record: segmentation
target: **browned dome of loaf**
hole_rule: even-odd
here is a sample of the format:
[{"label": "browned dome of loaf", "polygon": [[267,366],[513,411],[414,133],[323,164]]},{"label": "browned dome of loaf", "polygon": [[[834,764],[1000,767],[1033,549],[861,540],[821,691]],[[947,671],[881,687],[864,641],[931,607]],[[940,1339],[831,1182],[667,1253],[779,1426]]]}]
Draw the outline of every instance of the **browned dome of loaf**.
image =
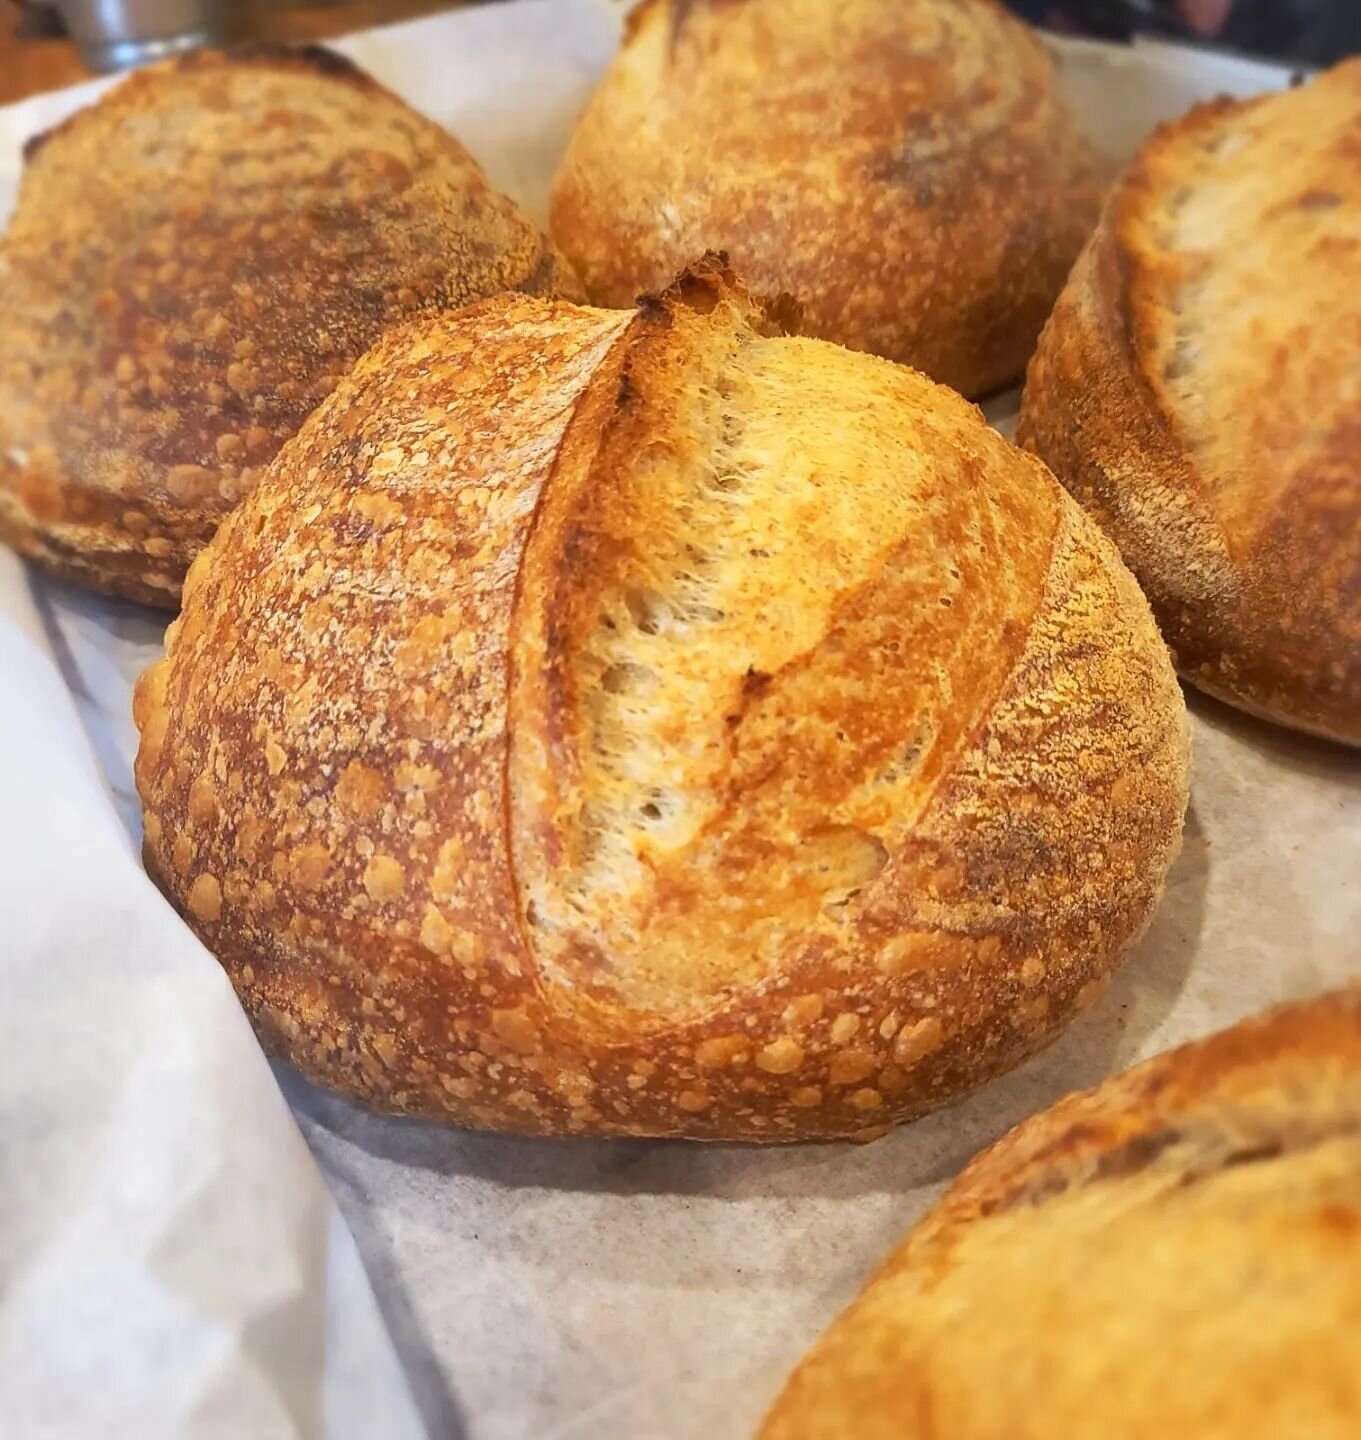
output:
[{"label": "browned dome of loaf", "polygon": [[1216,102],[1159,131],[1122,178],[1043,335],[1028,380],[1017,438],[1046,461],[1116,541],[1148,596],[1184,676],[1205,691],[1273,721],[1354,744],[1361,743],[1361,313],[1361,61],[1356,59],[1293,91],[1243,103]]},{"label": "browned dome of loaf", "polygon": [[144,70],[30,146],[18,201],[0,256],[0,539],[81,584],[173,607],[187,565],[286,439],[388,325],[409,312],[454,306],[509,287],[544,294],[575,283],[542,236],[485,177],[460,144],[340,57],[316,47],[201,53]]},{"label": "browned dome of loaf", "polygon": [[905,362],[971,396],[1019,379],[1049,310],[1097,214],[1098,192],[1091,155],[1057,91],[1054,62],[1033,32],[991,0],[646,0],[628,17],[621,49],[576,127],[553,188],[551,230],[597,304],[624,307],[643,291],[656,289],[708,247],[728,251],[737,270],[760,294],[790,293],[801,306],[806,333]]},{"label": "browned dome of loaf", "polygon": [[1361,990],[1353,988],[1305,1003],[1289,1005],[1148,1062],[1027,1121],[974,1161],[795,1371],[760,1432],[762,1440],[1054,1440],[1280,1440],[1350,1440],[1361,1432]]},{"label": "browned dome of loaf", "polygon": [[1142,596],[1106,541],[1038,463],[1014,450],[954,393],[880,359],[777,333],[722,267],[710,262],[633,315],[508,296],[408,325],[379,343],[313,416],[189,574],[182,616],[136,694],[148,869],[227,968],[265,1040],[312,1075],[384,1107],[510,1130],[782,1140],[862,1134],[933,1107],[1007,1068],[1050,1038],[1099,987],[1156,902],[1185,809],[1187,728],[1180,692]]}]

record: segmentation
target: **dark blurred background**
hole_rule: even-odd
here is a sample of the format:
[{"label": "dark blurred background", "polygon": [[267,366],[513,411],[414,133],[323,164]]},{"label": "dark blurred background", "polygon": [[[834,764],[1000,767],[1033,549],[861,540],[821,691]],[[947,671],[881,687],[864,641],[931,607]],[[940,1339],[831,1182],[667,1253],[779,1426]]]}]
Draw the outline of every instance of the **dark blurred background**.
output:
[{"label": "dark blurred background", "polygon": [[1361,51],[1361,0],[1006,0],[1010,7],[1034,23],[1059,31],[1124,40],[1140,32],[1320,66]]}]

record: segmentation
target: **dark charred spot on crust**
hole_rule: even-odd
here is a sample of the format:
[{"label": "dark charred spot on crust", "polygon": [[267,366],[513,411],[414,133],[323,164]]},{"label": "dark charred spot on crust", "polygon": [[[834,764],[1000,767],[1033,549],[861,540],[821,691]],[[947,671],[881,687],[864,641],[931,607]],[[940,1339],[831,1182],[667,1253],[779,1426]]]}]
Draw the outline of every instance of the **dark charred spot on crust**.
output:
[{"label": "dark charred spot on crust", "polygon": [[705,4],[705,0],[674,0],[671,10],[671,20],[668,38],[668,59],[674,59],[676,47],[681,35],[697,6]]},{"label": "dark charred spot on crust", "polygon": [[636,297],[635,303],[641,318],[649,324],[669,324],[674,310],[680,307],[702,314],[709,314],[716,308],[726,288],[734,288],[745,293],[730,267],[727,252],[710,250],[680,271],[672,282],[659,293],[646,292]]},{"label": "dark charred spot on crust", "polygon": [[[1085,1164],[1080,1158],[1064,1168],[1057,1156],[1055,1169],[1013,1187],[981,1204],[979,1214],[987,1217],[1018,1208],[1034,1208],[1062,1194],[1095,1183],[1132,1177],[1145,1171],[1174,1146],[1185,1145],[1189,1151],[1177,1183],[1183,1189],[1228,1170],[1279,1159],[1288,1154],[1305,1151],[1332,1140],[1356,1135],[1361,1127],[1346,1117],[1332,1123],[1238,1145],[1217,1146],[1213,1129],[1167,1127],[1137,1135]],[[1075,1138],[1075,1132],[1067,1132],[1061,1143],[1067,1149]]]},{"label": "dark charred spot on crust", "polygon": [[[31,136],[23,143],[21,155],[25,164],[30,162],[56,138],[82,125],[87,117],[95,111],[105,97],[99,97],[50,127]],[[141,83],[146,72],[136,72],[124,85]],[[117,87],[109,94],[115,94],[121,87]]]},{"label": "dark charred spot on crust", "polygon": [[749,668],[743,677],[737,708],[724,716],[725,727],[730,731],[734,731],[744,723],[754,706],[759,703],[766,693],[774,677],[772,674]]},{"label": "dark charred spot on crust", "polygon": [[743,678],[742,685],[743,698],[758,698],[766,691],[772,679],[770,674],[749,668]]},{"label": "dark charred spot on crust", "polygon": [[721,280],[717,277],[706,275],[692,275],[688,273],[682,276],[678,284],[678,297],[683,305],[687,308],[701,315],[710,313],[716,308],[721,296]]},{"label": "dark charred spot on crust", "polygon": [[1037,1151],[1032,1158],[1032,1163],[1040,1163],[1060,1160],[1070,1152],[1082,1146],[1100,1140],[1105,1133],[1101,1128],[1086,1122],[1077,1122],[1066,1129],[1052,1141]]},{"label": "dark charred spot on crust", "polygon": [[1099,1157],[1092,1173],[1092,1179],[1124,1178],[1143,1171],[1167,1150],[1186,1138],[1183,1132],[1169,1128],[1136,1136],[1129,1141]]},{"label": "dark charred spot on crust", "polygon": [[[716,10],[724,7],[735,8],[745,0],[673,0],[667,50],[669,61],[675,59],[675,52],[682,32],[693,14],[702,9]],[[660,0],[647,0],[630,15],[625,32],[625,42],[632,37],[636,23],[642,18],[642,14],[654,3],[660,3]]]},{"label": "dark charred spot on crust", "polygon": [[701,314],[710,314],[717,304],[725,286],[733,284],[735,280],[730,268],[727,251],[707,251],[699,261],[681,272],[666,293],[666,297],[674,298],[687,307]]},{"label": "dark charred spot on crust", "polygon": [[283,47],[273,47],[287,58],[303,60],[319,72],[329,75],[368,79],[367,73],[347,57],[320,44],[310,43],[295,48]]},{"label": "dark charred spot on crust", "polygon": [[[1225,1169],[1251,1164],[1281,1157],[1286,1151],[1287,1147],[1285,1141],[1277,1139],[1242,1149],[1231,1153],[1218,1168]],[[1188,1177],[1188,1182],[1194,1177]]]},{"label": "dark charred spot on crust", "polygon": [[1070,1188],[1069,1178],[1058,1171],[1042,1178],[1008,1190],[985,1201],[979,1206],[978,1213],[981,1218],[987,1218],[1021,1207],[1034,1208]]},{"label": "dark charred spot on crust", "polygon": [[643,293],[636,297],[635,303],[642,319],[649,323],[665,323],[669,317],[666,307],[661,296],[649,293]]},{"label": "dark charred spot on crust", "polygon": [[767,338],[804,334],[804,311],[800,302],[789,292],[778,292],[773,297],[753,296],[732,269],[728,251],[711,249],[677,274],[676,278],[661,292],[640,294],[635,302],[642,319],[651,324],[670,324],[673,310],[679,306],[701,315],[711,314],[727,292],[733,292],[753,306],[748,321],[755,332]]},{"label": "dark charred spot on crust", "polygon": [[674,63],[678,44],[682,33],[698,2],[703,4],[703,0],[675,0],[672,6],[667,44],[667,61]]},{"label": "dark charred spot on crust", "polygon": [[551,246],[545,238],[541,245],[539,255],[532,268],[525,277],[516,287],[522,293],[534,296],[552,297],[556,291],[558,266]]},{"label": "dark charred spot on crust", "polygon": [[665,0],[639,0],[639,2],[630,8],[624,16],[621,45],[626,45],[633,39],[645,18],[653,10],[665,3]]},{"label": "dark charred spot on crust", "polygon": [[22,145],[22,158],[25,163],[29,163],[48,142],[51,138],[65,128],[70,121],[66,121],[30,136]]},{"label": "dark charred spot on crust", "polygon": [[350,59],[316,42],[297,45],[255,41],[250,41],[217,50],[195,51],[181,61],[178,68],[187,69],[220,64],[263,65],[296,65],[330,77],[374,83],[369,75]]}]

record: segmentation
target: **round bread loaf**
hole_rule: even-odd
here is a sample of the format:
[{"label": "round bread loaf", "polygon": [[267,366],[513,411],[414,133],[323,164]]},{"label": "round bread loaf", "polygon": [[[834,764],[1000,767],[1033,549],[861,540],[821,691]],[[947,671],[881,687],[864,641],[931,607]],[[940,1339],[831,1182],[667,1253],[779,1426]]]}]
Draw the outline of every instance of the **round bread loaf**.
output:
[{"label": "round bread loaf", "polygon": [[506,288],[552,293],[565,273],[544,238],[487,180],[461,145],[338,56],[312,48],[200,53],[143,71],[29,146],[18,203],[0,253],[0,538],[60,574],[106,591],[173,607],[188,564],[286,439],[389,323],[411,311],[455,306]]},{"label": "round bread loaf", "polygon": [[1045,460],[1116,541],[1147,594],[1184,677],[1205,691],[1264,718],[1354,744],[1361,741],[1361,294],[1361,61],[1351,62],[1297,90],[1244,103],[1217,101],[1158,131],[1118,184],[1043,336],[1029,374],[1017,438]]},{"label": "round bread loaf", "polygon": [[265,1040],[312,1076],[384,1107],[510,1130],[784,1140],[861,1134],[935,1106],[1020,1061],[1091,999],[1156,902],[1186,805],[1187,727],[1181,695],[1145,602],[1112,548],[1044,469],[985,426],[975,408],[911,371],[815,341],[780,337],[718,262],[707,262],[633,315],[508,296],[406,326],[377,345],[313,417],[189,574],[183,614],[136,695],[148,869],[229,971]]},{"label": "round bread loaf", "polygon": [[795,1371],[761,1431],[761,1440],[936,1440],[1281,1440],[1350,1440],[1361,1432],[1361,990],[1351,989],[1308,1003],[1287,1006],[1149,1062],[1030,1119],[974,1161]]},{"label": "round bread loaf", "polygon": [[642,291],[656,289],[706,248],[723,249],[756,292],[793,295],[806,333],[907,363],[971,396],[1019,379],[1044,321],[1096,216],[1098,196],[1091,157],[1056,89],[1054,62],[1034,34],[990,0],[646,0],[628,18],[621,50],[577,125],[554,185],[550,229],[598,304],[624,307]]}]

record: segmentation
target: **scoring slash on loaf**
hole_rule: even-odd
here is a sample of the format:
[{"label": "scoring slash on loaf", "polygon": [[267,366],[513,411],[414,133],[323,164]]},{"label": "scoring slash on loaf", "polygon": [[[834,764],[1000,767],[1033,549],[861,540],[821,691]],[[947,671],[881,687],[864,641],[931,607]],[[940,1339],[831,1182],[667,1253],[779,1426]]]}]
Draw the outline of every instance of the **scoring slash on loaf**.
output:
[{"label": "scoring slash on loaf", "polygon": [[460,144],[340,57],[317,47],[296,50],[255,47],[227,53],[202,52],[144,70],[30,145],[16,210],[0,251],[0,539],[61,575],[101,590],[168,607],[177,604],[184,571],[226,512],[250,490],[278,448],[388,325],[412,312],[456,306],[504,289],[576,294],[576,282],[542,236],[487,179]]},{"label": "scoring slash on loaf", "polygon": [[1012,448],[955,394],[887,361],[780,334],[716,259],[629,314],[508,296],[410,324],[378,344],[302,430],[189,574],[183,614],[136,694],[148,869],[227,968],[265,1040],[313,1076],[381,1107],[505,1130],[768,1140],[861,1135],[939,1104],[1019,1062],[1091,999],[1156,903],[1186,803],[1187,729],[1183,701],[1144,600],[1112,548],[1039,463]]},{"label": "scoring slash on loaf", "polygon": [[578,123],[554,184],[550,229],[598,304],[620,307],[661,286],[705,249],[725,250],[755,292],[791,294],[801,307],[804,332],[907,363],[971,396],[1019,379],[1053,302],[1096,217],[1100,197],[1092,157],[1058,92],[1054,61],[1035,34],[991,0],[646,0],[628,16],[620,51]]},{"label": "scoring slash on loaf", "polygon": [[1355,988],[1276,1010],[1155,1059],[1030,1119],[974,1161],[795,1371],[761,1431],[761,1440],[1055,1440],[1304,1440],[1351,1440],[1361,1432],[1361,990]]},{"label": "scoring slash on loaf", "polygon": [[1290,92],[1241,103],[1217,101],[1158,131],[1121,180],[1044,333],[1030,370],[1018,431],[1019,442],[1040,455],[1112,536],[1140,581],[1185,678],[1209,693],[1266,719],[1352,744],[1361,744],[1361,299],[1361,64],[1358,59]]}]

